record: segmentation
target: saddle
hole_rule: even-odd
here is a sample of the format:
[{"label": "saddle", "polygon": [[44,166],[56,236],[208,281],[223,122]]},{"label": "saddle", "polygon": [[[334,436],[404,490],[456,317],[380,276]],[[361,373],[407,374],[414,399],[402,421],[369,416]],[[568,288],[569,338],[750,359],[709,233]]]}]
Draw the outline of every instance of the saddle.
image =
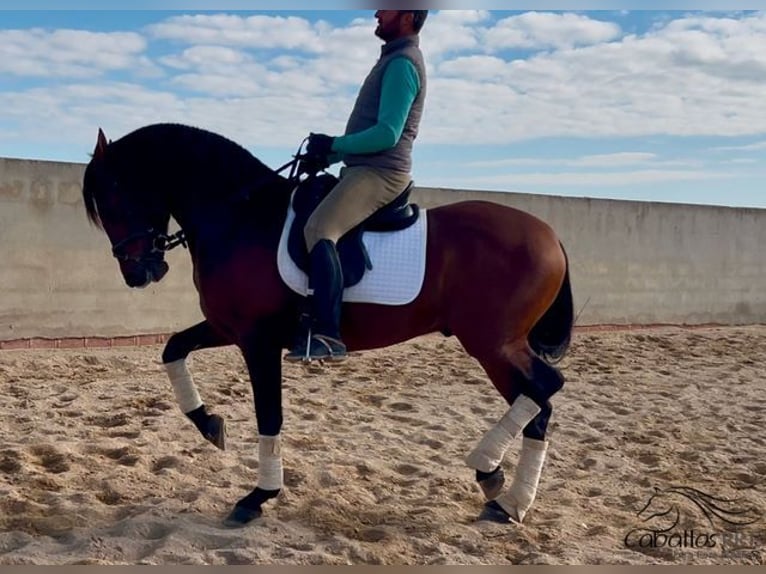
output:
[{"label": "saddle", "polygon": [[[365,231],[390,232],[402,230],[414,224],[419,216],[419,206],[408,202],[414,182],[410,182],[400,195],[392,202],[382,207],[363,222],[345,234],[336,244],[343,272],[344,288],[350,287],[359,283],[367,270],[371,270],[373,265],[362,238]],[[319,204],[329,193],[338,182],[338,178],[330,174],[320,174],[308,178],[299,184],[293,195],[292,206],[295,216],[288,237],[288,253],[298,268],[307,273],[309,268],[309,257],[305,243],[304,230],[307,220]]]}]

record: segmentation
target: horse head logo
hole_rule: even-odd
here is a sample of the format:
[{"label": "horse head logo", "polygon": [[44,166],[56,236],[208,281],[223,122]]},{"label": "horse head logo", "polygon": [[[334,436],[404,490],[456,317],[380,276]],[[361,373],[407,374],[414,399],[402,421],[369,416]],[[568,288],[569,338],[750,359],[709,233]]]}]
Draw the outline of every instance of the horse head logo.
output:
[{"label": "horse head logo", "polygon": [[645,505],[638,513],[639,518],[646,524],[646,528],[656,532],[668,532],[683,523],[691,522],[694,515],[701,515],[713,530],[737,530],[761,520],[761,515],[757,508],[740,498],[732,499],[716,497],[695,488],[680,486],[672,486],[665,489],[656,489]]}]

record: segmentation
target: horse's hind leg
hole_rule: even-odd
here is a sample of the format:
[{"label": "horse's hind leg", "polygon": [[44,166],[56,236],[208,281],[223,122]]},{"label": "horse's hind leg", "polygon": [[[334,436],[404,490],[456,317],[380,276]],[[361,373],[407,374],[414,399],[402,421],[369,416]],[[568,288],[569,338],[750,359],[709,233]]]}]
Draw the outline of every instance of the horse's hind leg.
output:
[{"label": "horse's hind leg", "polygon": [[547,453],[548,443],[545,437],[552,410],[550,397],[561,389],[564,383],[564,379],[559,370],[532,353],[529,373],[526,377],[522,392],[530,395],[541,410],[524,428],[521,448],[512,483],[508,490],[486,505],[484,513],[485,518],[502,521],[513,520],[521,522],[533,504]]},{"label": "horse's hind leg", "polygon": [[206,320],[191,327],[172,335],[167,342],[162,354],[162,360],[172,386],[178,404],[183,413],[193,422],[205,439],[209,441],[221,450],[225,450],[225,426],[224,419],[218,415],[208,413],[186,364],[186,359],[191,352],[206,348],[225,346],[231,343],[213,329]]},{"label": "horse's hind leg", "polygon": [[[558,370],[539,358],[524,341],[519,344],[509,347],[492,357],[477,357],[495,386],[510,405],[509,409],[494,427],[490,429],[466,459],[467,464],[477,471],[477,479],[488,499],[496,498],[488,503],[480,518],[506,522],[510,520],[522,521],[534,500],[547,446],[545,433],[552,410],[549,398],[563,386],[563,379]],[[504,484],[501,463],[506,452],[512,443],[523,431],[524,435],[520,457],[512,485],[507,491],[499,496]]]},{"label": "horse's hind leg", "polygon": [[530,398],[524,395],[518,395],[513,401],[509,401],[510,407],[500,420],[485,434],[465,459],[467,465],[476,470],[476,478],[487,499],[492,499],[500,492],[504,483],[504,477],[501,465],[507,451],[514,441],[521,433],[524,427],[539,413],[540,409]]},{"label": "horse's hind leg", "polygon": [[479,519],[505,522],[512,520],[521,523],[531,507],[536,497],[538,486],[547,452],[548,442],[545,438],[545,433],[552,408],[550,401],[546,401],[538,415],[524,428],[521,448],[512,483],[504,493],[500,494],[501,487],[495,493],[496,497],[487,503]]}]

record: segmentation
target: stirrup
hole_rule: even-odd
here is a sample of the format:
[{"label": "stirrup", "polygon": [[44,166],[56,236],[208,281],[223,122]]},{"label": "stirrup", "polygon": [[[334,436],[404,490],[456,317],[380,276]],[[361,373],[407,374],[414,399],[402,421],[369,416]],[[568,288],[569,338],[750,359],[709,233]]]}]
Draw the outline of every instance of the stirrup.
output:
[{"label": "stirrup", "polygon": [[302,362],[307,363],[315,360],[333,362],[342,362],[347,358],[346,345],[341,341],[334,338],[322,335],[310,335],[305,342],[303,340],[283,358],[289,362]]},{"label": "stirrup", "polygon": [[[284,356],[284,360],[291,362],[302,362],[307,363],[311,360],[308,353],[309,343],[312,337],[312,331],[310,327],[307,329],[304,337],[299,337],[297,341],[288,354]],[[302,320],[308,319],[309,315],[303,314]]]},{"label": "stirrup", "polygon": [[318,334],[311,337],[309,358],[314,358],[334,362],[341,362],[347,358],[347,351],[346,346],[341,340],[327,336]]}]

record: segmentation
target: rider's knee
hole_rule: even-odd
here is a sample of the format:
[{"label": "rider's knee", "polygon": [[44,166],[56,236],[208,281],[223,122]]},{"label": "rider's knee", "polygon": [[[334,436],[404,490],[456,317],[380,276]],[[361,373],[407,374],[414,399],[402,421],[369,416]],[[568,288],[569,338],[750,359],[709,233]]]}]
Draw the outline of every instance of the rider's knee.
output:
[{"label": "rider's knee", "polygon": [[310,253],[315,245],[324,239],[332,239],[327,229],[312,217],[310,217],[304,228],[304,238],[308,253]]}]

